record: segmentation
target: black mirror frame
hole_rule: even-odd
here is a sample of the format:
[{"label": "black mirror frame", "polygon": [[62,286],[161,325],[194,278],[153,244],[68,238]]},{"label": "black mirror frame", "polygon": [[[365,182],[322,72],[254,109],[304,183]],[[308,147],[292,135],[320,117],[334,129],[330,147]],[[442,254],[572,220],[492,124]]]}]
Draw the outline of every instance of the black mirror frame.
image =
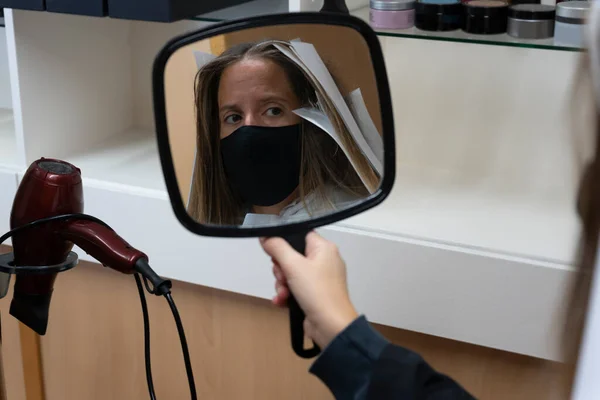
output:
[{"label": "black mirror frame", "polygon": [[[155,123],[160,159],[166,185],[173,210],[177,218],[184,227],[195,234],[218,237],[233,237],[284,236],[304,232],[348,218],[374,207],[382,202],[391,192],[395,179],[395,144],[392,103],[382,50],[377,35],[367,23],[355,17],[336,13],[310,13],[273,14],[228,21],[212,25],[197,31],[184,34],[169,41],[157,55],[154,62],[152,76]],[[378,190],[358,205],[313,219],[279,226],[246,228],[235,226],[222,226],[198,223],[189,216],[180,193],[173,163],[167,124],[164,83],[164,73],[166,65],[171,55],[180,48],[195,42],[218,35],[240,30],[287,24],[313,24],[343,26],[353,29],[359,33],[368,45],[376,78],[382,121],[384,149],[384,172],[382,182]]]}]

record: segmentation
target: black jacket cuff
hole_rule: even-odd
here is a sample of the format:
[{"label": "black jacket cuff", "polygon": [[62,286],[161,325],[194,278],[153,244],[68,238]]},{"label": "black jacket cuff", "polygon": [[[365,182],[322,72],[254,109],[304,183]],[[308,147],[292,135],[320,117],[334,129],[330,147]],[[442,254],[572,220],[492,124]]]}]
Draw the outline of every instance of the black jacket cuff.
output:
[{"label": "black jacket cuff", "polygon": [[378,359],[382,352],[389,342],[371,326],[363,315],[355,320],[331,342],[311,367],[310,372],[319,378],[330,390],[337,399],[359,399],[366,395],[374,364]]}]

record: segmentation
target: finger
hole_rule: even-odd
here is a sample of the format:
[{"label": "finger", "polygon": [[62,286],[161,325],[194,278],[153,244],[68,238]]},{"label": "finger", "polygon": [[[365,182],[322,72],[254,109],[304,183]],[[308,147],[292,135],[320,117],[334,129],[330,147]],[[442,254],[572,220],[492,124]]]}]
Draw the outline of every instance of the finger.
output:
[{"label": "finger", "polygon": [[280,292],[280,291],[284,286],[281,281],[277,280],[276,280],[274,285],[275,291],[278,295]]},{"label": "finger", "polygon": [[271,303],[278,307],[283,308],[285,308],[287,305],[287,301],[283,299],[278,296],[274,296]]},{"label": "finger", "polygon": [[287,301],[290,295],[289,289],[285,286],[282,286],[278,291],[277,297],[281,302],[282,305],[287,305]]},{"label": "finger", "polygon": [[299,253],[290,246],[284,239],[275,237],[273,238],[269,238],[262,242],[261,244],[265,252],[274,259],[284,272],[286,274],[298,264],[305,260],[304,256]]},{"label": "finger", "polygon": [[283,307],[284,304],[279,297],[280,296],[276,296],[274,297],[273,298],[273,304],[274,304],[278,307]]},{"label": "finger", "polygon": [[294,250],[288,242],[282,238],[276,237],[272,237],[260,242],[263,249],[275,262],[280,264],[284,262],[302,256],[295,250]]},{"label": "finger", "polygon": [[274,276],[277,280],[281,280],[281,277],[282,273],[280,267],[274,264],[272,267],[272,271]]},{"label": "finger", "polygon": [[286,308],[287,306],[287,300],[283,299],[278,296],[276,296],[273,300],[273,304],[281,308]]},{"label": "finger", "polygon": [[273,273],[276,279],[284,283],[288,282],[287,281],[283,272],[281,268],[278,264],[274,264],[273,267]]},{"label": "finger", "polygon": [[277,292],[277,293],[273,298],[273,304],[274,304],[281,307],[286,307],[289,296],[289,291],[290,290],[285,287],[281,287]]},{"label": "finger", "polygon": [[315,328],[308,318],[306,318],[303,323],[303,328],[306,336],[312,340],[314,341],[315,333]]}]

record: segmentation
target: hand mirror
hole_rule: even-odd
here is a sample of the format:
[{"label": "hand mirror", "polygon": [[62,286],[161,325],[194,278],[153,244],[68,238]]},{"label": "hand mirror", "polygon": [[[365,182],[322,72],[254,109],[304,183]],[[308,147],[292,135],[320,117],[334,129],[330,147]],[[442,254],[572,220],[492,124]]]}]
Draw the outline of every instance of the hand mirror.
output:
[{"label": "hand mirror", "polygon": [[[351,16],[331,13],[293,13],[255,17],[218,24],[171,40],[158,54],[153,68],[153,88],[155,119],[161,163],[172,207],[178,220],[190,231],[200,235],[226,237],[280,236],[304,253],[306,235],[310,230],[355,215],[379,204],[391,191],[395,173],[395,150],[391,100],[381,47],[374,31],[364,22]],[[321,351],[316,347],[304,348],[303,313],[293,298],[289,303],[293,350],[301,357],[314,357]]]}]

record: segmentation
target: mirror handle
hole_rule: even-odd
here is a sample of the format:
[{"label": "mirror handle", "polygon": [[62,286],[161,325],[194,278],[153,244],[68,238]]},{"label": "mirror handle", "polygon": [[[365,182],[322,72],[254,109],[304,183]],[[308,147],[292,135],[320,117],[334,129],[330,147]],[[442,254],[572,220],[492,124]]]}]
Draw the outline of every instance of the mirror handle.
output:
[{"label": "mirror handle", "polygon": [[[313,341],[313,347],[309,349],[304,349],[304,344],[305,334],[303,325],[305,317],[304,311],[301,308],[291,292],[288,300],[288,304],[290,320],[290,325],[292,348],[297,355],[302,358],[312,358],[317,356],[322,351]],[[306,243],[305,239],[306,239],[307,232],[301,232],[303,233],[286,236],[283,237],[295,250],[302,254],[305,254]]]},{"label": "mirror handle", "polygon": [[345,1],[346,0],[324,0],[324,4],[320,11],[321,12],[329,12],[336,13],[345,14],[349,15],[350,13]]}]

